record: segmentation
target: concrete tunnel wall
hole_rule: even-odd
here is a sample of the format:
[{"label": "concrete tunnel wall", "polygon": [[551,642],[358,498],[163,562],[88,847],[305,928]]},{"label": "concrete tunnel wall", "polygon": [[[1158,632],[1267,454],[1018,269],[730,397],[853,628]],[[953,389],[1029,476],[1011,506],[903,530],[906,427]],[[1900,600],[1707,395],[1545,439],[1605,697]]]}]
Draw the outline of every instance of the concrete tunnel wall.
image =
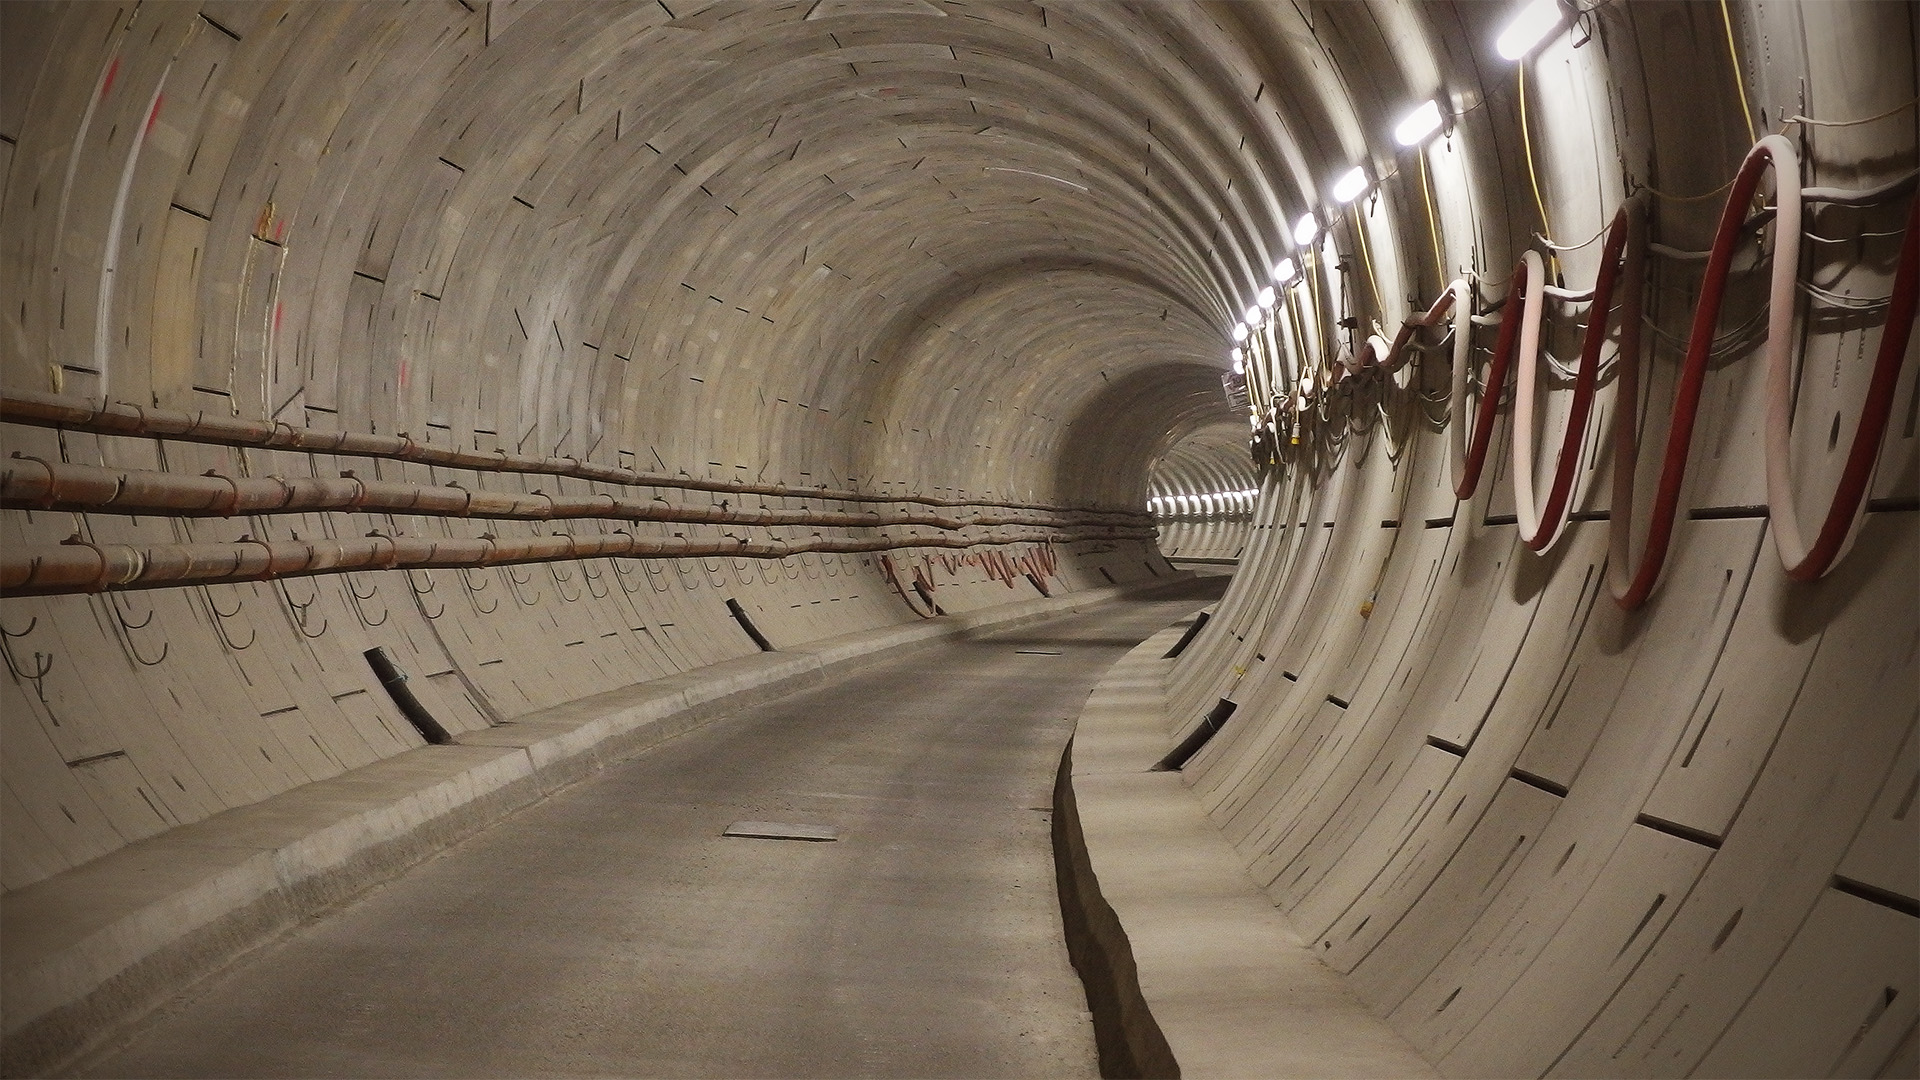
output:
[{"label": "concrete tunnel wall", "polygon": [[1148,509],[1155,515],[1158,547],[1168,558],[1236,560],[1243,552],[1251,529],[1254,505],[1258,494],[1257,481],[1247,450],[1247,429],[1235,421],[1226,421],[1197,430],[1157,458],[1148,468]]},{"label": "concrete tunnel wall", "polygon": [[[1707,360],[1667,563],[1649,600],[1627,611],[1608,598],[1618,351],[1605,343],[1569,523],[1543,556],[1521,543],[1504,390],[1483,475],[1460,500],[1448,442],[1469,420],[1440,329],[1416,336],[1392,373],[1370,347],[1465,274],[1474,315],[1504,322],[1509,274],[1528,247],[1569,291],[1595,281],[1613,211],[1637,193],[1651,240],[1639,376],[1638,521],[1648,520],[1702,269],[1728,183],[1757,136],[1785,128],[1806,185],[1872,190],[1915,169],[1916,16],[1899,4],[1590,4],[1517,64],[1492,46],[1516,4],[798,4],[447,3],[0,5],[1,388],[41,414],[7,413],[6,448],[51,462],[192,476],[360,477],[532,497],[606,494],[685,509],[778,510],[788,524],[329,511],[232,517],[120,512],[37,489],[6,507],[9,549],[48,554],[69,537],[172,567],[155,551],[382,535],[447,541],[628,534],[659,543],[884,541],[890,550],[444,566],[119,591],[103,569],[86,592],[6,597],[4,887],[16,892],[151,835],[417,746],[358,653],[385,645],[455,734],[602,689],[754,651],[723,601],[735,598],[776,646],[922,617],[916,577],[951,611],[1166,572],[1140,521],[1087,512],[1144,510],[1156,461],[1174,491],[1228,475],[1213,432],[1248,430],[1219,390],[1239,320],[1286,257],[1301,271],[1242,345],[1264,477],[1235,584],[1174,672],[1169,745],[1224,696],[1239,707],[1186,773],[1255,876],[1358,994],[1450,1074],[1910,1074],[1915,1070],[1916,922],[1916,364],[1899,368],[1861,522],[1831,575],[1800,583],[1781,571],[1767,479],[1764,314],[1774,229],[1747,230]],[[1811,524],[1840,480],[1887,320],[1912,184],[1861,204],[1809,202],[1792,344],[1800,365],[1788,480]],[[104,404],[380,436],[546,464],[522,471],[196,441],[182,423],[134,434],[77,419]],[[1575,400],[1581,302],[1546,301],[1542,487]],[[1406,149],[1390,133],[1408,107],[1438,98],[1444,132]],[[933,510],[908,495],[952,502],[946,526],[804,516]],[[1354,164],[1368,190],[1346,205],[1326,192]],[[1474,330],[1472,391],[1498,331]],[[43,475],[9,459],[9,488]]]}]

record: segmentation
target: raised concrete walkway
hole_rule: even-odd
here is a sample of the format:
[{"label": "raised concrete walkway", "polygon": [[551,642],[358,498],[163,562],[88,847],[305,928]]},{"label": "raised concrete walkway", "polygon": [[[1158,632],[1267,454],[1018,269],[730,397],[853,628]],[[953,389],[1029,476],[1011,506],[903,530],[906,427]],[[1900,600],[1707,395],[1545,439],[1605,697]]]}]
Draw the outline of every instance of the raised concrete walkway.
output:
[{"label": "raised concrete walkway", "polygon": [[751,656],[572,702],[462,737],[458,745],[424,747],[153,838],[0,898],[0,937],[5,949],[0,1005],[5,1032],[0,1070],[12,1077],[54,1070],[241,954],[506,816],[614,763],[727,714],[812,685],[888,653],[1091,608],[1154,587],[1111,587],[841,637],[783,651]]},{"label": "raised concrete walkway", "polygon": [[1061,857],[1084,868],[1068,900],[1080,909],[1067,915],[1070,934],[1078,921],[1086,937],[1075,946],[1076,965],[1106,971],[1106,1009],[1094,993],[1104,1072],[1187,1078],[1312,1077],[1433,1077],[1439,1075],[1417,1051],[1349,992],[1340,976],[1318,961],[1244,869],[1244,861],[1209,819],[1179,773],[1148,771],[1171,748],[1164,687],[1174,661],[1161,659],[1186,629],[1186,622],[1165,629],[1128,653],[1098,682],[1078,723],[1056,803],[1077,811],[1077,838],[1073,821],[1060,821],[1055,842],[1066,842]]}]

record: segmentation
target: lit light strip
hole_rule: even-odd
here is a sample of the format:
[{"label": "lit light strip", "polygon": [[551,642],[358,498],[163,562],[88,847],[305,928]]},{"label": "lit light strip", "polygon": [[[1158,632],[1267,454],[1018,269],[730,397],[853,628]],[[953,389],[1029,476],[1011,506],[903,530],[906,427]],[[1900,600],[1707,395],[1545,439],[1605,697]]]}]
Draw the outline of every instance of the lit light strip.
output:
[{"label": "lit light strip", "polygon": [[1338,202],[1343,204],[1350,203],[1367,189],[1368,183],[1367,176],[1361,167],[1356,166],[1339,178],[1334,184],[1331,191],[1332,197]]},{"label": "lit light strip", "polygon": [[1442,118],[1437,100],[1430,99],[1413,110],[1396,125],[1394,136],[1399,145],[1412,148],[1440,129]]},{"label": "lit light strip", "polygon": [[1232,512],[1236,508],[1251,511],[1253,503],[1259,494],[1259,488],[1249,488],[1225,491],[1183,494],[1149,497],[1148,510],[1157,515],[1184,515]]},{"label": "lit light strip", "polygon": [[1496,40],[1496,50],[1502,58],[1512,61],[1521,59],[1563,24],[1564,13],[1558,0],[1533,0],[1509,22]]}]

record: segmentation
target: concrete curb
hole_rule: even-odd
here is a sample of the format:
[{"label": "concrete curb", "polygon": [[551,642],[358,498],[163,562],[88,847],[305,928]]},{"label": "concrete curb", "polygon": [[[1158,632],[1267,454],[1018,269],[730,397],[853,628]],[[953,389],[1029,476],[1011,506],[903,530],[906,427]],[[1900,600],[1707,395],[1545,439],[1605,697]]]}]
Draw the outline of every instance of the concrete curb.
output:
[{"label": "concrete curb", "polygon": [[1098,605],[1171,583],[1166,578],[1149,584],[1100,588],[854,634],[782,651],[749,656],[559,705],[486,731],[466,733],[455,745],[423,747],[151,838],[0,898],[0,936],[7,952],[0,974],[0,1075],[40,1075],[71,1063],[182,990],[325,908],[340,903],[502,818],[625,758],[733,711],[819,683],[844,665],[979,632],[996,631]]},{"label": "concrete curb", "polygon": [[[1146,640],[1115,664],[1090,695],[1064,764],[1057,806],[1078,816],[1055,833],[1078,842],[1079,850],[1064,854],[1086,869],[1062,903],[1080,908],[1099,956],[1081,972],[1110,971],[1113,985],[1089,988],[1090,1001],[1099,996],[1120,1003],[1113,1040],[1131,1048],[1134,1075],[1201,1077],[1300,1076],[1327,1077],[1433,1077],[1439,1074],[1402,1037],[1351,994],[1341,977],[1319,961],[1245,870],[1245,861],[1213,823],[1179,772],[1149,772],[1174,741],[1166,711],[1165,680],[1175,661],[1161,658],[1185,628],[1184,620]],[[1169,1060],[1160,1059],[1156,1045],[1168,1048]]]}]

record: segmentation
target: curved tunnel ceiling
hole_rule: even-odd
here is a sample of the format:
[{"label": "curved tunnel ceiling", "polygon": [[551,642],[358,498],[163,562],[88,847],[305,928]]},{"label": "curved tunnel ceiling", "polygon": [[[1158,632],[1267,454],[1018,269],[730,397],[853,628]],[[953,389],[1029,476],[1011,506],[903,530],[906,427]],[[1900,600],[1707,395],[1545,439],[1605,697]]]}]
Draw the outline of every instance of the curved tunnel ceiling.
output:
[{"label": "curved tunnel ceiling", "polygon": [[[613,446],[696,473],[744,464],[755,474],[852,477],[873,484],[1065,499],[1055,461],[1073,439],[1118,445],[1159,432],[1062,426],[1114,377],[1220,362],[1229,295],[1254,273],[1241,240],[1273,233],[1280,208],[1236,129],[1252,119],[1234,78],[1149,9],[924,5],[887,12],[812,2],[737,6],[527,5],[471,16],[376,6],[237,10],[217,28],[183,10],[62,11],[63,30],[98,40],[34,93],[34,110],[59,108],[137,37],[162,75],[157,131],[138,168],[159,170],[161,154],[190,154],[189,176],[220,147],[179,145],[196,115],[230,106],[235,86],[191,100],[227,30],[279,65],[247,73],[272,115],[249,114],[212,200],[180,211],[212,215],[208,263],[228,262],[232,215],[257,216],[282,279],[265,373],[250,341],[234,341],[233,390],[241,413],[366,408],[377,432],[417,427],[423,410],[463,441],[470,426],[525,450],[587,457]],[[29,313],[15,358],[89,351],[84,319],[47,327]],[[124,343],[103,343],[108,393],[137,399],[142,378]],[[26,295],[48,298],[71,291],[65,266],[33,260]],[[93,217],[99,197],[81,177],[61,226]],[[1137,506],[1138,479],[1089,495]],[[953,450],[922,458],[909,435]],[[126,139],[92,125],[79,141]]]}]

